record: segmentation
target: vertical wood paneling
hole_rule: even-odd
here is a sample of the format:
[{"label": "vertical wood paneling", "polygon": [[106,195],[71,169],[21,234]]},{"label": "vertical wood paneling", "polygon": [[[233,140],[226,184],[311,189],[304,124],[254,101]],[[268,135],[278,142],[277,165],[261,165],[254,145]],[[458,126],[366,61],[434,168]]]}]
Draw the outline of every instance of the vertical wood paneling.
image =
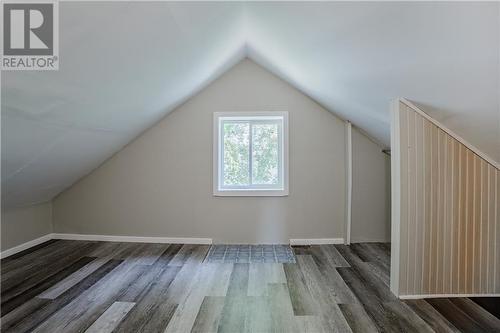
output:
[{"label": "vertical wood paneling", "polygon": [[445,185],[445,154],[446,154],[444,146],[444,134],[442,130],[437,129],[438,135],[438,174],[438,200],[437,204],[438,210],[438,219],[436,222],[437,235],[436,236],[437,243],[436,262],[436,279],[435,292],[442,289],[443,282],[444,254],[443,248],[444,250],[445,237],[444,233],[445,217],[444,211],[445,211],[444,189]]},{"label": "vertical wood paneling", "polygon": [[415,174],[416,182],[415,191],[416,199],[416,213],[414,233],[416,235],[416,239],[414,249],[414,253],[420,253],[414,260],[415,267],[414,282],[414,290],[421,290],[423,286],[423,281],[422,277],[423,271],[423,261],[424,255],[423,251],[424,247],[425,231],[425,217],[424,188],[425,184],[424,179],[425,163],[423,142],[425,125],[423,117],[417,114],[416,113],[415,126],[415,140],[416,144],[415,149],[415,154],[416,170]]},{"label": "vertical wood paneling", "polygon": [[481,279],[480,270],[480,251],[481,243],[480,245],[481,235],[481,203],[482,193],[481,170],[481,160],[475,157],[474,162],[474,168],[475,172],[474,183],[475,188],[474,191],[474,202],[473,235],[473,258],[472,281],[472,290],[480,290],[480,283]]},{"label": "vertical wood paneling", "polygon": [[450,276],[451,292],[449,293],[459,293],[459,284],[458,279],[454,278],[458,276],[459,272],[459,251],[460,247],[459,242],[460,232],[459,234],[460,220],[460,176],[461,178],[460,169],[460,144],[454,139],[452,139],[453,151],[452,171],[453,177],[453,181],[452,190],[453,194],[452,213],[452,227],[453,241],[451,249],[452,255],[452,268]]},{"label": "vertical wood paneling", "polygon": [[431,193],[432,197],[431,212],[431,223],[430,228],[431,228],[430,259],[429,292],[434,292],[437,281],[437,247],[438,242],[437,235],[438,228],[439,198],[439,170],[438,155],[439,151],[438,138],[438,132],[435,126],[432,124],[431,131],[431,145],[432,149],[431,164]]},{"label": "vertical wood paneling", "polygon": [[431,228],[432,210],[434,205],[432,187],[432,168],[431,164],[432,158],[432,147],[431,143],[432,129],[432,124],[424,120],[425,128],[425,136],[423,140],[423,145],[425,152],[425,167],[424,174],[425,182],[424,195],[425,197],[424,242],[423,272],[422,279],[423,285],[422,290],[430,291],[431,251],[432,230]]},{"label": "vertical wood paneling", "polygon": [[474,260],[472,253],[474,240],[473,226],[474,218],[474,201],[475,197],[474,188],[475,188],[474,179],[475,170],[474,165],[474,154],[469,150],[467,150],[467,172],[466,205],[467,214],[466,215],[465,247],[466,256],[465,259],[465,266],[466,270],[465,281],[465,293],[471,293],[472,289],[472,268]]},{"label": "vertical wood paneling", "polygon": [[494,263],[495,275],[495,292],[500,294],[500,221],[499,209],[500,203],[500,172],[496,169],[495,176],[495,184],[496,182],[495,191],[495,223],[494,221],[495,227],[495,259]]},{"label": "vertical wood paneling", "polygon": [[445,239],[443,249],[443,258],[444,262],[443,275],[443,281],[442,288],[445,293],[451,293],[450,273],[452,268],[452,256],[451,250],[453,245],[452,240],[453,235],[452,230],[452,205],[453,201],[452,182],[452,138],[446,134],[444,135],[445,141],[445,177],[444,200],[445,219],[444,230],[444,237]]},{"label": "vertical wood paneling", "polygon": [[487,271],[488,261],[488,236],[487,232],[488,224],[488,202],[486,199],[488,196],[488,184],[487,180],[488,172],[488,164],[484,161],[481,160],[481,198],[480,202],[481,206],[480,225],[480,251],[479,255],[480,261],[480,284],[478,288],[480,290],[488,290]]},{"label": "vertical wood paneling", "polygon": [[[415,242],[416,238],[414,234],[416,220],[416,198],[415,194],[416,182],[416,173],[415,175],[416,165],[415,146],[416,142],[415,137],[415,113],[408,110],[406,115],[407,119],[407,127],[408,167],[408,186],[409,190],[407,191],[408,211],[407,243],[407,250],[409,254],[415,252]],[[406,262],[407,266],[407,280],[408,292],[413,292],[414,288],[414,283],[415,269],[414,260]]]},{"label": "vertical wood paneling", "polygon": [[467,161],[467,148],[461,145],[460,146],[460,189],[459,193],[460,199],[459,206],[460,210],[459,241],[459,273],[457,277],[458,281],[458,293],[465,293],[466,275],[466,235],[467,207],[466,202],[468,197],[467,192],[467,178],[468,174]]},{"label": "vertical wood paneling", "polygon": [[498,168],[482,158],[456,138],[405,103],[401,102],[398,109],[398,132],[398,164],[400,179],[398,189],[400,193],[397,221],[399,225],[400,238],[399,249],[399,295],[450,294],[491,294],[500,293],[500,219],[498,214],[500,178]]},{"label": "vertical wood paneling", "polygon": [[[496,241],[495,210],[496,204],[492,201],[488,201],[488,244],[489,248],[488,255],[487,276],[488,282],[488,291],[491,293],[495,292],[495,265],[490,264],[495,262],[496,254],[496,247],[495,249]],[[488,166],[488,190],[490,199],[495,197],[495,170],[492,166]]]},{"label": "vertical wood paneling", "polygon": [[[404,293],[408,293],[408,281],[407,283],[408,276],[407,272],[408,242],[407,232],[408,228],[408,222],[400,225],[400,280],[399,290]],[[407,113],[406,107],[402,108],[399,116],[400,136],[400,145],[406,149],[401,149],[401,170],[408,170],[408,146]],[[404,216],[406,222],[408,219],[408,191],[400,192],[400,201],[401,209],[400,209],[402,217]],[[402,172],[400,178],[401,188],[407,188],[408,172]]]}]

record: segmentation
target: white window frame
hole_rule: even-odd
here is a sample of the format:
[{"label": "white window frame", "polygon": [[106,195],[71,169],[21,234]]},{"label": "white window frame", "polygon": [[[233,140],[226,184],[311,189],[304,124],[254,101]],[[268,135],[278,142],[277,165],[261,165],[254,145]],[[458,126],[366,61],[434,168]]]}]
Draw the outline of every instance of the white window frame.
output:
[{"label": "white window frame", "polygon": [[[288,112],[284,111],[268,111],[264,112],[214,112],[213,119],[213,196],[285,196],[289,195],[289,153],[288,116]],[[282,123],[281,148],[281,167],[282,183],[279,188],[270,188],[266,185],[260,186],[254,185],[251,187],[234,187],[226,188],[222,185],[223,147],[223,143],[221,139],[222,130],[220,126],[223,120],[247,120],[250,118],[256,118],[251,120],[257,121],[261,118],[266,121],[274,118]],[[250,163],[249,168],[252,168],[250,156]],[[250,155],[253,154],[250,147]]]}]

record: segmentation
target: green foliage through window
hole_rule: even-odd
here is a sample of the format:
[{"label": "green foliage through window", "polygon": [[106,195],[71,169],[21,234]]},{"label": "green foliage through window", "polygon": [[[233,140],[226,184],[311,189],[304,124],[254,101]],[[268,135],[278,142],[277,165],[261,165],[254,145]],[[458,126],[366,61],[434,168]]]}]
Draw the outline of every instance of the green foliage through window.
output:
[{"label": "green foliage through window", "polygon": [[268,121],[264,120],[226,120],[222,121],[222,141],[223,155],[222,168],[223,186],[235,187],[258,186],[273,185],[278,186],[281,184],[280,173],[281,163],[280,161],[281,121],[273,119]]},{"label": "green foliage through window", "polygon": [[223,180],[225,185],[249,185],[249,123],[224,122],[223,129],[223,136],[224,152],[223,161],[224,165]]},{"label": "green foliage through window", "polygon": [[257,124],[252,127],[252,184],[278,184],[279,180],[278,168],[279,166],[279,141],[278,124]]}]

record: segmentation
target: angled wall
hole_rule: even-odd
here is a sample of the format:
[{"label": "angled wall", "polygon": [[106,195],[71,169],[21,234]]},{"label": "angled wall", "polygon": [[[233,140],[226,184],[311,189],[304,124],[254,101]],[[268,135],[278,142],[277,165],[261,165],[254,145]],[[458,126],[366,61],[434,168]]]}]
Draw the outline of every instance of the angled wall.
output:
[{"label": "angled wall", "polygon": [[500,294],[500,221],[499,204],[500,172],[495,163],[427,116],[409,102],[400,101],[393,106],[392,138],[392,210],[393,240],[392,244],[391,287],[394,293],[403,297],[438,295],[485,295]]},{"label": "angled wall", "polygon": [[[343,238],[345,215],[345,145],[344,122],[297,90],[249,60],[244,60],[147,131],[94,171],[54,199],[54,232],[61,233],[178,237],[212,237],[215,242],[257,243],[288,243],[290,238]],[[212,116],[215,111],[267,111],[288,111],[290,127],[290,195],[286,197],[213,197],[212,192]]]}]

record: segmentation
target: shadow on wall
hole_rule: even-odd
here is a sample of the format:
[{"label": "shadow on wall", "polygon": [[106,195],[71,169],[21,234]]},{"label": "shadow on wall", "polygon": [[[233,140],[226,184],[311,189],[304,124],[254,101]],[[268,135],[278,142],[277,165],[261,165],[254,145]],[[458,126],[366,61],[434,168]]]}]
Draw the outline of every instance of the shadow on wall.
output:
[{"label": "shadow on wall", "polygon": [[352,179],[352,210],[351,233],[351,242],[390,242],[391,238],[391,160],[390,156],[382,151],[382,147],[377,144],[364,135],[355,128],[353,128],[352,135],[352,166],[353,170]]}]

